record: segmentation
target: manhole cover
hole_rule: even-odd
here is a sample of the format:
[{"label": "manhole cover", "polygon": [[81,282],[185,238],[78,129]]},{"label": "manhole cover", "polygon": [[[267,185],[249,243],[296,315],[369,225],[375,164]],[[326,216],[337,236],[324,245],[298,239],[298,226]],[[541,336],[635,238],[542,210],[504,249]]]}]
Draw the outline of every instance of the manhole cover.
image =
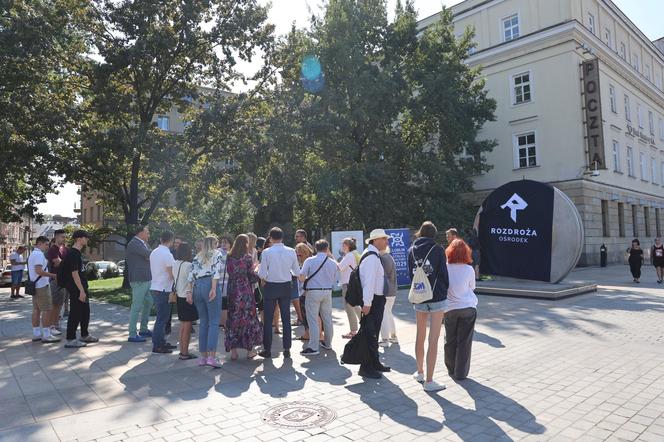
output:
[{"label": "manhole cover", "polygon": [[330,423],[336,418],[336,414],[332,409],[317,403],[301,401],[285,403],[274,406],[265,411],[262,415],[263,421],[271,425],[284,428],[291,428],[300,429],[318,427],[322,427]]}]

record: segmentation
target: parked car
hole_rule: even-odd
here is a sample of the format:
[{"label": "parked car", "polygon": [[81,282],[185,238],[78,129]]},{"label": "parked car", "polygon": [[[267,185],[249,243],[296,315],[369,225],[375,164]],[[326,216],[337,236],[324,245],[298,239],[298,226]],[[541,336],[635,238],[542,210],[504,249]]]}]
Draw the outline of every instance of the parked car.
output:
[{"label": "parked car", "polygon": [[[11,285],[11,265],[7,265],[3,271],[2,272],[0,278],[0,285]],[[23,271],[23,277],[22,281],[24,282],[26,281],[28,276],[27,269]]]},{"label": "parked car", "polygon": [[112,276],[118,276],[119,274],[118,266],[115,262],[109,261],[91,261],[86,264],[85,269],[89,279],[104,278]]},{"label": "parked car", "polygon": [[120,262],[119,260],[117,264],[119,275],[123,275],[125,270],[126,265],[126,261],[125,260],[121,260]]}]

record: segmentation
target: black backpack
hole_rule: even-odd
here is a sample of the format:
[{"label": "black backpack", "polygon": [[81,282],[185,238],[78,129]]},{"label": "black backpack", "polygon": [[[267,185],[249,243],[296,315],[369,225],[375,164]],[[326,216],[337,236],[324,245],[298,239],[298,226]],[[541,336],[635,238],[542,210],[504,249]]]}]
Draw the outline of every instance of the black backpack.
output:
[{"label": "black backpack", "polygon": [[364,259],[371,255],[378,257],[378,254],[374,252],[368,252],[360,258],[360,263],[351,272],[347,289],[345,297],[346,302],[350,305],[354,307],[363,306],[363,292],[362,285],[360,277],[360,265]]}]

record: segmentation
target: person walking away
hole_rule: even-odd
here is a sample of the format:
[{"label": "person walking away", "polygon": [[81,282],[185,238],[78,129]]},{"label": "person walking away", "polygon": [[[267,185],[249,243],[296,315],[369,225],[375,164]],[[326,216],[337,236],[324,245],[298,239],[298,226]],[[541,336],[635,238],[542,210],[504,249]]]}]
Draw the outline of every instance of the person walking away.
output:
[{"label": "person walking away", "polygon": [[166,342],[165,335],[165,328],[171,310],[169,302],[169,296],[173,288],[174,279],[172,274],[172,270],[175,265],[175,261],[170,251],[173,240],[173,233],[169,231],[163,231],[160,236],[160,245],[150,253],[150,269],[151,277],[150,288],[156,312],[156,317],[152,333],[152,352],[161,354],[168,353],[172,353],[173,345]]},{"label": "person walking away", "polygon": [[41,340],[44,343],[60,342],[60,338],[56,337],[51,334],[52,317],[51,312],[53,306],[50,291],[50,278],[55,278],[56,274],[49,272],[48,262],[44,253],[48,249],[49,241],[47,237],[41,236],[36,239],[34,248],[28,258],[28,274],[29,280],[35,285],[35,292],[32,298],[32,314],[33,342]]},{"label": "person walking away", "polygon": [[20,295],[20,290],[23,279],[23,275],[26,261],[22,254],[25,252],[25,247],[19,246],[14,252],[10,254],[11,274],[11,294],[9,298],[14,299],[24,298],[24,296]]},{"label": "person walking away", "polygon": [[[335,260],[330,251],[329,244],[326,240],[322,239],[315,242],[316,255],[308,258],[304,263],[300,272],[299,279],[303,284],[304,295],[306,300],[305,304],[306,316],[309,327],[309,334],[310,338],[307,347],[300,353],[305,356],[318,355],[321,347],[327,350],[331,349],[333,334],[332,305],[332,291],[336,278],[338,268]],[[320,341],[319,317],[321,318],[325,334],[325,341]]]},{"label": "person walking away", "polygon": [[195,304],[199,319],[199,329],[198,333],[200,358],[198,365],[202,367],[206,365],[215,368],[221,368],[221,363],[216,355],[219,333],[219,324],[221,312],[221,299],[219,282],[222,270],[221,253],[217,248],[217,238],[209,236],[204,239],[200,250],[193,260],[191,271],[188,276],[188,285],[186,290],[187,302]]},{"label": "person walking away", "polygon": [[472,250],[462,239],[455,239],[446,250],[447,266],[449,281],[449,287],[447,293],[447,307],[445,313],[445,331],[444,360],[450,377],[456,380],[463,380],[467,378],[470,366],[472,344],[477,313],[476,307],[478,300],[474,292],[475,288],[475,273],[471,266],[472,261]]},{"label": "person walking away", "polygon": [[[72,233],[73,244],[62,263],[57,276],[58,283],[66,288],[69,296],[70,312],[68,318],[65,348],[77,348],[84,347],[89,343],[94,343],[100,340],[89,333],[90,309],[89,302],[88,283],[85,273],[82,257],[82,250],[89,242],[89,234],[83,230],[77,230]],[[77,339],[77,330],[80,324],[80,339]]]},{"label": "person walking away", "polygon": [[395,302],[398,288],[397,286],[396,263],[389,251],[389,247],[380,252],[381,263],[384,270],[386,283],[384,288],[385,298],[385,306],[382,324],[381,325],[381,340],[378,345],[385,347],[391,343],[398,343],[395,322],[392,310]]},{"label": "person walking away", "polygon": [[227,257],[226,266],[228,273],[228,320],[226,328],[225,345],[226,352],[230,351],[232,360],[238,360],[237,348],[241,348],[247,350],[247,360],[256,357],[255,347],[262,344],[263,326],[258,318],[255,302],[254,285],[258,280],[255,270],[254,262],[249,247],[249,239],[247,235],[242,234],[237,236]]},{"label": "person walking away", "polygon": [[[51,335],[60,336],[62,331],[60,327],[60,314],[62,310],[63,304],[65,304],[65,311],[68,312],[68,303],[64,303],[68,300],[68,295],[65,288],[59,287],[56,276],[50,283],[50,290],[52,299],[51,320],[50,318],[51,330]],[[60,266],[67,254],[67,248],[65,245],[65,230],[59,229],[54,232],[54,237],[51,245],[48,250],[46,255],[49,271],[57,275]]]},{"label": "person walking away", "polygon": [[383,371],[388,373],[391,369],[380,362],[378,348],[378,336],[380,332],[385,307],[384,284],[385,275],[380,258],[380,251],[386,249],[388,245],[388,236],[383,229],[374,229],[366,241],[368,246],[362,256],[370,255],[361,260],[359,268],[363,297],[362,313],[364,317],[361,324],[359,333],[366,333],[368,340],[368,353],[364,362],[360,364],[359,375],[363,377],[374,379],[380,379]]},{"label": "person walking away", "polygon": [[193,321],[198,321],[198,313],[193,303],[193,299],[187,299],[187,290],[189,275],[192,269],[192,250],[190,246],[187,242],[180,242],[175,252],[175,263],[172,269],[172,275],[174,279],[174,285],[177,298],[176,302],[177,308],[178,319],[180,323],[179,344],[180,349],[179,360],[187,360],[196,358],[197,356],[189,352],[189,347],[191,336]]},{"label": "person walking away", "polygon": [[664,246],[662,243],[661,238],[657,237],[654,242],[654,244],[651,249],[651,263],[655,268],[657,276],[657,282],[661,285],[664,279]]},{"label": "person walking away", "polygon": [[[447,307],[447,292],[449,281],[444,250],[435,242],[438,232],[436,227],[431,221],[425,221],[416,234],[416,239],[408,253],[408,267],[410,274],[414,275],[416,268],[421,267],[426,274],[432,289],[433,295],[432,299],[419,304],[413,304],[416,314],[416,322],[417,326],[415,347],[417,371],[414,375],[415,380],[422,383],[425,391],[434,391],[443,390],[445,386],[434,381],[433,375],[437,358],[438,343],[444,317],[444,312]],[[424,344],[427,332],[427,323],[430,323],[426,356],[426,377],[424,373],[424,361],[425,357]]]},{"label": "person walking away", "polygon": [[342,296],[344,300],[344,308],[347,315],[350,328],[350,332],[341,336],[345,339],[350,339],[357,334],[359,322],[361,318],[361,306],[353,307],[345,301],[350,275],[353,269],[355,269],[359,263],[360,257],[356,250],[357,248],[355,239],[348,237],[342,241],[341,249],[344,255],[338,264],[338,268],[340,273],[340,282],[342,290]]},{"label": "person walking away", "polygon": [[640,283],[641,269],[644,259],[643,249],[641,249],[639,240],[635,238],[632,242],[630,248],[626,250],[629,255],[628,261],[631,273],[633,277],[633,282]]},{"label": "person walking away", "polygon": [[[152,277],[150,263],[151,250],[148,244],[150,233],[148,226],[139,226],[136,230],[134,236],[129,242],[126,248],[126,263],[127,277],[131,288],[132,296],[128,331],[129,333],[128,342],[145,342],[148,337],[152,338],[152,333],[148,328],[149,317],[153,304],[153,297],[150,292],[151,282]],[[140,328],[137,334],[137,323],[139,316],[141,317],[140,324]]]},{"label": "person walking away", "polygon": [[258,272],[258,276],[264,283],[263,295],[264,301],[265,321],[263,327],[263,350],[258,354],[264,358],[271,358],[272,336],[272,328],[268,321],[273,317],[277,304],[279,305],[283,329],[282,339],[284,352],[284,358],[290,358],[291,339],[290,304],[292,277],[300,273],[295,250],[283,244],[283,231],[277,227],[273,227],[268,234],[272,245],[263,251]]}]

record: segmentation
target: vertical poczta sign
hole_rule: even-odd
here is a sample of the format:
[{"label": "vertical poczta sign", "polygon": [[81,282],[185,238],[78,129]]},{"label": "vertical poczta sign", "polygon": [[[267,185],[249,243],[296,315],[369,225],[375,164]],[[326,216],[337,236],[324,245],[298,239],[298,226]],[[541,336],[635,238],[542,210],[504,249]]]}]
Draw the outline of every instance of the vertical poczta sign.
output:
[{"label": "vertical poczta sign", "polygon": [[584,94],[586,126],[587,132],[587,144],[590,168],[595,168],[602,169],[606,168],[605,163],[605,157],[602,116],[600,91],[599,64],[598,59],[587,61],[582,63],[583,73]]},{"label": "vertical poczta sign", "polygon": [[550,282],[551,276],[554,189],[550,185],[530,180],[512,182],[502,186],[491,193],[483,203],[479,217],[479,225],[478,229],[481,253],[481,273],[515,278]]},{"label": "vertical poczta sign", "polygon": [[408,251],[411,245],[410,238],[410,233],[409,229],[386,229],[385,232],[390,236],[389,241],[390,253],[394,259],[396,264],[397,280],[397,285],[401,286],[411,284],[411,277],[408,271]]}]

